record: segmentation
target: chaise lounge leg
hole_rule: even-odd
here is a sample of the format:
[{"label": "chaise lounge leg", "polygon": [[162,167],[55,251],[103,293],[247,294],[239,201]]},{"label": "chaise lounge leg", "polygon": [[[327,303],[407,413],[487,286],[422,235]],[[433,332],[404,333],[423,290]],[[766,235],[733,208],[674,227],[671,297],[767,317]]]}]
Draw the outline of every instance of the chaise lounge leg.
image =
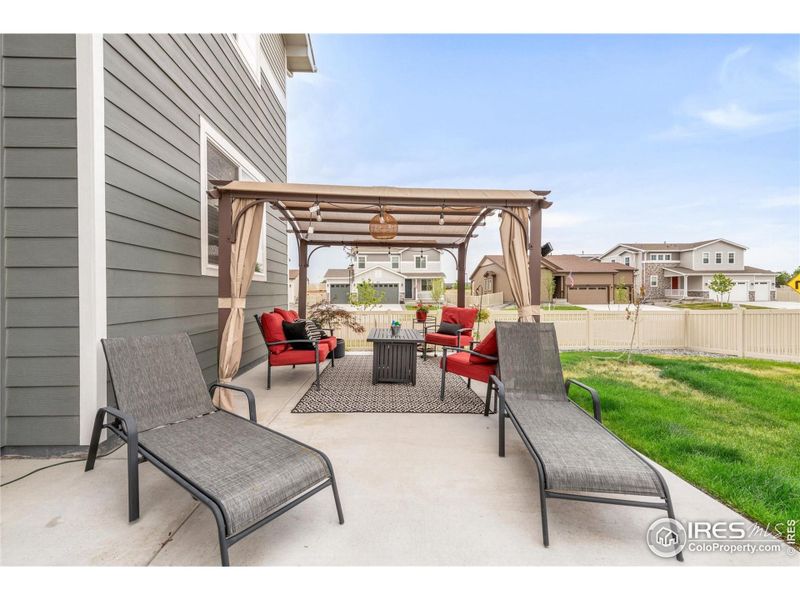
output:
[{"label": "chaise lounge leg", "polygon": [[138,455],[138,432],[128,432],[127,449],[128,477],[128,493],[129,515],[129,522],[133,522],[139,519],[140,514],[139,501],[139,475],[138,468],[139,464]]},{"label": "chaise lounge leg", "polygon": [[[671,499],[669,492],[670,491],[666,488],[666,484],[664,484],[665,494],[665,499],[667,507],[667,513],[669,518],[675,520],[675,516]],[[680,562],[684,562],[682,551],[676,555],[676,559]]]},{"label": "chaise lounge leg", "polygon": [[267,389],[268,391],[271,387],[271,365],[268,361],[267,372]]},{"label": "chaise lounge leg", "polygon": [[499,437],[499,456],[504,458],[505,454],[505,410],[504,401],[501,394],[498,411]]},{"label": "chaise lounge leg", "polygon": [[344,524],[343,512],[339,495],[338,488],[334,475],[331,476],[332,485],[332,489],[338,517],[339,523],[340,525]]},{"label": "chaise lounge leg", "polygon": [[230,566],[229,555],[229,547],[225,533],[225,527],[224,523],[221,519],[221,515],[217,515],[215,510],[213,511],[217,522],[219,545],[221,566],[226,567]]},{"label": "chaise lounge leg", "polygon": [[100,437],[105,417],[105,412],[101,410],[97,412],[92,432],[85,468],[85,472],[93,470],[99,446]]},{"label": "chaise lounge leg", "polygon": [[485,401],[485,405],[484,416],[488,417],[490,409],[490,405],[493,388],[491,381],[487,382],[487,389]]}]

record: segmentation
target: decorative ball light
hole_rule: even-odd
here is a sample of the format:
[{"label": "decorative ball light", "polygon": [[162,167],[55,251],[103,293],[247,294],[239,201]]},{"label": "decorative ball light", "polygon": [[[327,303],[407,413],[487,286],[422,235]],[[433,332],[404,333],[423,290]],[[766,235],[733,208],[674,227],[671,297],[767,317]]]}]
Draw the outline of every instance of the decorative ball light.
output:
[{"label": "decorative ball light", "polygon": [[369,230],[371,237],[377,240],[390,240],[396,237],[398,230],[398,224],[396,219],[390,214],[382,210],[380,214],[373,216],[369,223]]}]

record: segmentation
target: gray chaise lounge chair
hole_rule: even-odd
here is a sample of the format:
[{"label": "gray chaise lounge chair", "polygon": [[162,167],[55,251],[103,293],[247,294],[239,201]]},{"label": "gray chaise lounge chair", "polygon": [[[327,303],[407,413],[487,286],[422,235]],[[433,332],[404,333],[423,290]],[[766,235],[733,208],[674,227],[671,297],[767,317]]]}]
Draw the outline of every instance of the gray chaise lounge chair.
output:
[{"label": "gray chaise lounge chair", "polygon": [[[505,456],[505,415],[510,419],[535,462],[538,470],[543,537],[544,545],[549,546],[546,500],[551,498],[663,509],[674,520],[674,513],[667,484],[657,470],[601,424],[601,409],[599,396],[595,390],[575,380],[564,381],[554,325],[550,323],[507,323],[497,322],[500,378],[492,376],[499,394],[499,455]],[[568,398],[568,393],[571,384],[590,392],[593,402],[594,419]],[[659,497],[661,502],[606,497],[601,494],[615,494]],[[677,553],[677,559],[683,561],[682,553]]]},{"label": "gray chaise lounge chair", "polygon": [[[207,389],[188,334],[107,339],[102,341],[118,406],[98,409],[85,470],[93,470],[101,432],[105,427],[127,443],[129,503],[129,521],[139,519],[138,469],[139,455],[170,477],[211,510],[217,523],[222,565],[229,565],[228,547],[328,486],[332,487],[340,524],[344,522],[332,464],[322,452],[256,423],[255,398],[250,390],[227,384],[213,384]],[[210,395],[217,386],[244,393],[248,401],[250,420],[216,408],[212,403]],[[105,424],[107,414],[112,420]]]}]

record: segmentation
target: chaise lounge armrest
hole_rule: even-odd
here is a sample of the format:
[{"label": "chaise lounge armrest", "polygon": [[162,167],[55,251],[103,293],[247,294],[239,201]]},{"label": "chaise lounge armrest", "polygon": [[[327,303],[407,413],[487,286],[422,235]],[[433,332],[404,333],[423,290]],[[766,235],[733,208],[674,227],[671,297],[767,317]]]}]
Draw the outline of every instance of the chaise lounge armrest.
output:
[{"label": "chaise lounge armrest", "polygon": [[602,423],[600,398],[598,392],[593,388],[579,381],[572,379],[567,379],[565,382],[565,392],[568,396],[570,387],[573,384],[589,392],[591,396],[593,405],[593,412],[595,420]]},{"label": "chaise lounge armrest", "polygon": [[214,388],[223,388],[244,393],[248,402],[249,415],[250,421],[257,424],[257,418],[255,400],[253,392],[249,389],[231,384],[216,382],[209,385],[209,393],[213,395]]},{"label": "chaise lounge armrest", "polygon": [[449,350],[456,352],[466,352],[473,355],[492,361],[498,361],[498,356],[487,355],[478,352],[471,348],[469,349],[451,346],[443,346],[443,352],[445,357]]}]

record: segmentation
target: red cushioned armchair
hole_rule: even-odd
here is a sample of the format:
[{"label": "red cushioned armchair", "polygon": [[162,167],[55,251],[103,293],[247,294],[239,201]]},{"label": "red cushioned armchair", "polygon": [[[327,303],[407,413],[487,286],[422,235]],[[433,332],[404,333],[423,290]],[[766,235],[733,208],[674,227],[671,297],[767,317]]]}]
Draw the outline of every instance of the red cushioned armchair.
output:
[{"label": "red cushioned armchair", "polygon": [[[296,312],[276,308],[274,312],[254,316],[267,348],[267,389],[271,389],[271,367],[276,366],[293,366],[307,364],[316,364],[316,387],[320,390],[319,373],[319,367],[321,362],[330,357],[332,367],[335,366],[334,351],[338,340],[332,336],[316,340],[286,340],[282,325],[284,321],[292,322],[296,321],[298,317]],[[290,344],[299,342],[312,343],[314,350],[300,350],[292,348]]]},{"label": "red cushioned armchair", "polygon": [[[472,331],[478,312],[478,308],[464,308],[448,306],[442,309],[440,325],[426,323],[424,331],[423,359],[427,361],[427,348],[428,344],[434,345],[434,356],[436,356],[435,346],[437,345],[461,348],[470,346],[472,339]],[[456,324],[460,327],[451,335],[437,332],[437,328],[444,323]]]},{"label": "red cushioned armchair", "polygon": [[496,374],[498,357],[498,348],[496,338],[495,329],[492,329],[481,342],[471,341],[469,349],[447,346],[443,346],[443,354],[440,364],[442,374],[440,392],[440,400],[444,402],[446,373],[451,373],[467,378],[467,387],[469,388],[473,379],[487,384],[484,415],[488,417],[493,386],[490,377]]}]

